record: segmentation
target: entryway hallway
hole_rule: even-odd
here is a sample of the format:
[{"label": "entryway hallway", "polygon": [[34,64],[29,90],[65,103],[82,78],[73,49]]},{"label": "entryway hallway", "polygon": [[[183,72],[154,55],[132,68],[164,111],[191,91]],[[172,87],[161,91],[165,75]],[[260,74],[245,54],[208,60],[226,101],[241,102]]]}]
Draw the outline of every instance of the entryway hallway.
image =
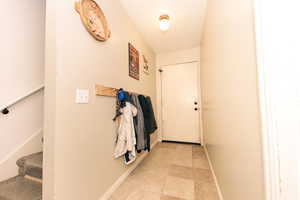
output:
[{"label": "entryway hallway", "polygon": [[209,167],[209,163],[205,153],[204,148],[199,145],[182,144],[172,143],[158,143],[150,153],[138,166],[112,196],[110,200],[219,200],[213,177]]},{"label": "entryway hallway", "polygon": [[[296,1],[246,0],[84,0],[12,0],[2,2],[0,9],[3,21],[1,34],[0,123],[0,200],[213,200],[300,200],[300,160],[293,152],[300,152],[300,58],[300,27],[296,26],[300,13]],[[167,141],[174,143],[161,143]]]}]

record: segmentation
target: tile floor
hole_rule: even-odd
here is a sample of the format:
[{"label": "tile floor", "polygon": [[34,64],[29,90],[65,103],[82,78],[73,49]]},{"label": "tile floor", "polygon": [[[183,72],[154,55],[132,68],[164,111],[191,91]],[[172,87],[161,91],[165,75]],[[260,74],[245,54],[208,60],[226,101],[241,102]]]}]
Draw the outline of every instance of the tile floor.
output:
[{"label": "tile floor", "polygon": [[159,143],[143,161],[132,173],[127,179],[112,196],[110,200],[219,200],[216,189],[206,156],[202,147],[196,145],[192,145],[169,143]]}]

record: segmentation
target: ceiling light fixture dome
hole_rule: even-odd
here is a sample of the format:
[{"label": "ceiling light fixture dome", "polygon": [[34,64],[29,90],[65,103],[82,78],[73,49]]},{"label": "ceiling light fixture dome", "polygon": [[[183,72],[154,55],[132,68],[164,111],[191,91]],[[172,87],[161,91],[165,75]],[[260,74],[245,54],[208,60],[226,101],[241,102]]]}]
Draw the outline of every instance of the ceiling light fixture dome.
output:
[{"label": "ceiling light fixture dome", "polygon": [[167,31],[169,29],[170,25],[170,19],[169,15],[162,15],[159,17],[160,25],[160,29],[163,31]]}]

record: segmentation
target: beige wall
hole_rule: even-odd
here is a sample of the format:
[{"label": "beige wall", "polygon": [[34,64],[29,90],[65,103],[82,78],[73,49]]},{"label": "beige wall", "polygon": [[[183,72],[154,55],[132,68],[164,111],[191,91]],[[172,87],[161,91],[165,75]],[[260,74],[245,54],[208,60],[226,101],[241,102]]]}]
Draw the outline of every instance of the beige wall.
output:
[{"label": "beige wall", "polygon": [[211,0],[208,2],[207,15],[201,51],[201,74],[202,88],[204,128],[204,135],[209,154],[222,192],[225,200],[263,200],[264,196],[261,133],[258,98],[257,77],[257,72],[255,50],[253,4],[253,0]]},{"label": "beige wall", "polygon": [[[13,0],[1,2],[0,12],[0,16],[2,20],[2,25],[0,41],[1,45],[0,51],[1,57],[1,63],[0,67],[1,71],[0,86],[1,97],[0,100],[0,108],[7,105],[43,84],[44,66],[44,28],[45,2],[42,0],[32,0],[24,1]],[[31,138],[41,130],[43,122],[43,93],[39,92],[14,106],[10,109],[10,115],[4,115],[0,114],[0,122],[1,126],[0,135],[0,181],[13,176],[17,175],[17,167],[15,163],[16,159],[24,153],[32,153],[37,150],[41,150],[41,141],[36,140],[32,147],[28,147],[27,142],[32,143]],[[25,144],[28,148],[22,149]]]},{"label": "beige wall", "polygon": [[200,50],[200,46],[192,48],[180,50],[171,52],[157,54],[156,59],[156,65],[159,67],[168,65],[172,65],[184,63],[189,62],[200,61],[200,54],[199,56]]},{"label": "beige wall", "polygon": [[[116,126],[112,119],[115,113],[115,99],[110,97],[95,97],[94,92],[95,83],[118,88],[122,87],[126,89],[151,96],[155,107],[156,92],[155,83],[155,55],[147,46],[129,19],[118,1],[98,1],[105,13],[113,36],[106,42],[98,42],[89,35],[83,26],[79,16],[74,9],[74,0],[57,1],[47,3],[47,9],[48,13],[47,17],[46,68],[45,115],[45,171],[44,200],[52,199],[61,200],[71,199],[76,200],[88,199],[95,200],[99,199],[104,193],[126,170],[122,159],[116,160],[113,157],[116,133]],[[139,51],[147,56],[151,67],[150,76],[140,72],[140,81],[134,80],[128,76],[128,42],[132,42]],[[90,93],[90,99],[89,104],[75,104],[75,94],[76,88],[88,89]]]},{"label": "beige wall", "polygon": [[[0,17],[3,19],[10,19],[8,20],[3,20],[2,25],[4,27],[1,32],[0,43],[1,41],[1,48],[0,52],[1,56],[1,71],[0,88],[1,94],[0,103],[0,107],[5,104],[19,97],[23,94],[41,85],[44,80],[43,74],[44,70],[43,61],[44,63],[44,28],[45,24],[44,19],[45,11],[44,7],[45,1],[41,0],[29,0],[25,2],[21,2],[17,0],[3,1],[0,10]],[[7,8],[14,8],[13,12]]]}]

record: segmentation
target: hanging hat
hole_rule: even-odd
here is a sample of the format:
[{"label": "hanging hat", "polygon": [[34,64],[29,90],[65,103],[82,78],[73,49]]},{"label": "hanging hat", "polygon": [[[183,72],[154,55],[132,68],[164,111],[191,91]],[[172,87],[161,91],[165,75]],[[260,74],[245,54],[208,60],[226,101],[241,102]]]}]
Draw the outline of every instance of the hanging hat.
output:
[{"label": "hanging hat", "polygon": [[118,90],[117,97],[119,101],[124,101],[126,99],[126,95],[125,91],[121,88]]}]

